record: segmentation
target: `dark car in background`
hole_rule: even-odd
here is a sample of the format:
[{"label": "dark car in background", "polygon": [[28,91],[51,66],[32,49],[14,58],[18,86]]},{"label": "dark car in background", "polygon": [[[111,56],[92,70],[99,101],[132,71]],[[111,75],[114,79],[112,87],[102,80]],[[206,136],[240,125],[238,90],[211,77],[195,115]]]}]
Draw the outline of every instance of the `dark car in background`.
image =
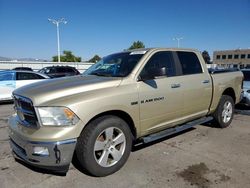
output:
[{"label": "dark car in background", "polygon": [[16,67],[11,70],[18,70],[29,71],[33,71],[33,69],[29,67]]},{"label": "dark car in background", "polygon": [[45,74],[51,78],[55,78],[68,76],[72,76],[79,75],[80,73],[76,68],[68,66],[51,66],[49,67],[45,67],[38,71],[40,73]]}]

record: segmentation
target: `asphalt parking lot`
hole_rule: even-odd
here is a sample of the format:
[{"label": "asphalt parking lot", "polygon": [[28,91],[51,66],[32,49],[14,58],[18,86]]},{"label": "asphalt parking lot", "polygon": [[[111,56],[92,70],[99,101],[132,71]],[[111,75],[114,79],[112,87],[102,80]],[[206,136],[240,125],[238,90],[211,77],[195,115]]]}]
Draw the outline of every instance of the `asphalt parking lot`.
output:
[{"label": "asphalt parking lot", "polygon": [[93,188],[98,187],[124,187],[128,188],[133,187],[170,187],[174,188],[189,187],[248,187],[250,183],[250,110],[245,108],[238,110],[230,127],[225,129],[220,129],[216,128],[211,125],[200,125],[174,137],[166,138],[157,142],[137,148],[131,153],[130,157],[124,167],[116,173],[110,176],[102,178],[91,177],[79,171],[75,166],[71,164],[70,169],[66,176],[61,176],[53,174],[38,172],[23,165],[13,159],[8,142],[8,132],[7,119],[13,112],[13,104],[0,104],[0,141],[1,145],[0,150],[0,188],[20,187],[51,187],[55,188],[60,187],[89,187]]}]

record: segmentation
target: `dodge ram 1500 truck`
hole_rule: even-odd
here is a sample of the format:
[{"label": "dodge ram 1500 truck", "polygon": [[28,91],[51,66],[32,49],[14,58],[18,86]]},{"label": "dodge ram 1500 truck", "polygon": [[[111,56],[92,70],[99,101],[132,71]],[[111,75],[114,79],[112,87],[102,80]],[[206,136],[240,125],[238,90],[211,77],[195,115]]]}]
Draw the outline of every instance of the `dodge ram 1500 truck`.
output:
[{"label": "dodge ram 1500 truck", "polygon": [[14,156],[29,164],[43,168],[66,173],[74,155],[83,169],[90,174],[96,176],[104,176],[114,173],[124,165],[128,158],[132,147],[135,142],[146,143],[189,128],[193,126],[212,120],[217,125],[222,128],[228,127],[232,120],[234,112],[234,104],[239,102],[242,89],[243,74],[238,71],[213,71],[209,72],[200,52],[188,49],[158,48],[151,48],[120,52],[105,57],[86,71],[84,75],[48,80],[20,88],[13,92],[16,113],[9,120],[9,131],[10,143]]}]

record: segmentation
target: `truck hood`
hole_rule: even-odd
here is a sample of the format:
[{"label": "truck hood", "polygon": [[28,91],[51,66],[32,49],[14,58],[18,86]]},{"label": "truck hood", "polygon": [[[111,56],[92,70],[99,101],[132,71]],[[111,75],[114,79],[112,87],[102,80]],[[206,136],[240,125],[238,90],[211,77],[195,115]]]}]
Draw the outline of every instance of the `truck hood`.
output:
[{"label": "truck hood", "polygon": [[60,78],[47,80],[21,87],[15,90],[12,94],[21,96],[26,97],[32,100],[34,106],[42,105],[42,104],[52,100],[72,95],[99,89],[119,86],[120,82],[121,82],[122,78],[112,77],[103,77],[92,75],[79,75],[81,76],[76,76]]}]

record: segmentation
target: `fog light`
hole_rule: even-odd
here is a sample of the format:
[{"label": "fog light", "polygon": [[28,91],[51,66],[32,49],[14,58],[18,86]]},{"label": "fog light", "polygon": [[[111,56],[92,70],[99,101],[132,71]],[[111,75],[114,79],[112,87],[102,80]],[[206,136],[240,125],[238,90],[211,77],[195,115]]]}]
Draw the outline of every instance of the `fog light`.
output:
[{"label": "fog light", "polygon": [[49,156],[49,152],[47,147],[33,147],[33,155],[42,156]]}]

